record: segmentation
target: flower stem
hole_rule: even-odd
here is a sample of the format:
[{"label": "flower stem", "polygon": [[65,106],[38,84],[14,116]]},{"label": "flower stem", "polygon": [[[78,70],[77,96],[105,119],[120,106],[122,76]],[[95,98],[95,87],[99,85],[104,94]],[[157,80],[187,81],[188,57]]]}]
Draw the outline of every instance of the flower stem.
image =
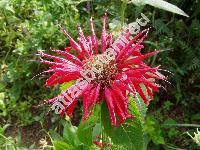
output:
[{"label": "flower stem", "polygon": [[127,4],[127,0],[123,0],[121,7],[121,18],[122,26],[124,26],[124,24],[125,12]]}]

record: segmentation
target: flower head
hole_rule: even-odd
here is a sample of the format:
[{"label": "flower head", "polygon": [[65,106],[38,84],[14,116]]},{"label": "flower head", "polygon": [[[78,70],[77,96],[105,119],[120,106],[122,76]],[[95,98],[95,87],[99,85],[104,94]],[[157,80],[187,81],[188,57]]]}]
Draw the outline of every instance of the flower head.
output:
[{"label": "flower head", "polygon": [[[39,52],[42,63],[50,65],[49,69],[45,72],[52,72],[52,75],[46,80],[46,86],[50,86],[76,80],[76,84],[71,87],[56,97],[48,101],[53,104],[63,103],[60,107],[59,113],[71,116],[79,97],[82,97],[83,109],[83,120],[87,119],[91,111],[97,103],[106,102],[110,116],[111,124],[115,126],[121,124],[128,118],[132,117],[128,110],[128,97],[131,93],[136,96],[139,95],[143,100],[145,104],[148,104],[149,99],[153,99],[153,91],[158,91],[158,87],[155,83],[155,79],[164,79],[164,76],[158,72],[158,67],[153,68],[147,65],[143,60],[159,52],[155,51],[145,54],[141,54],[141,49],[144,48],[142,42],[146,37],[149,29],[144,30],[132,38],[129,30],[124,30],[121,36],[116,39],[113,45],[112,34],[106,31],[106,14],[103,18],[103,23],[100,41],[98,40],[94,29],[94,24],[92,18],[90,21],[91,35],[86,37],[83,32],[80,26],[78,26],[78,31],[79,35],[77,41],[74,40],[65,29],[61,27],[61,30],[69,40],[71,49],[77,51],[78,55],[76,56],[69,53],[69,47],[66,51],[51,49],[53,52],[57,53],[63,57],[61,57],[50,55],[43,52]],[[146,92],[141,88],[145,87]]]}]

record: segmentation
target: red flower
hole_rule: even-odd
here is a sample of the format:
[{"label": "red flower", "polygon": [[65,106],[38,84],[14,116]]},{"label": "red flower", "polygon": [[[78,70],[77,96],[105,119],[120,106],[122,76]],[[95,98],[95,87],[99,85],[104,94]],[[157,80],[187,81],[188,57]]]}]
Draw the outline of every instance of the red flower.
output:
[{"label": "red flower", "polygon": [[[77,84],[71,86],[68,90],[64,91],[58,96],[48,101],[54,104],[59,101],[62,102],[63,108],[58,112],[71,116],[78,99],[81,95],[83,104],[83,120],[87,119],[91,111],[97,103],[105,101],[110,114],[110,118],[112,125],[116,126],[124,122],[126,119],[131,117],[128,110],[128,97],[131,93],[135,95],[139,94],[145,104],[148,104],[148,100],[153,98],[153,91],[158,92],[158,88],[155,83],[155,79],[164,79],[164,76],[158,72],[158,67],[154,68],[147,65],[143,60],[159,52],[155,51],[142,55],[141,50],[144,46],[141,44],[146,37],[149,29],[144,30],[137,35],[130,41],[130,32],[127,30],[122,34],[124,39],[122,44],[118,43],[112,46],[112,34],[106,32],[106,14],[103,18],[103,26],[100,40],[97,39],[94,29],[94,25],[92,19],[90,20],[91,30],[91,35],[86,37],[82,31],[81,27],[78,25],[79,36],[77,42],[70,36],[64,28],[60,29],[70,41],[71,48],[77,52],[79,56],[75,56],[69,53],[69,48],[64,51],[52,49],[52,51],[64,56],[60,57],[49,55],[39,51],[41,58],[41,62],[50,65],[49,69],[45,72],[51,72],[53,73],[46,82],[46,86],[52,86],[58,84],[60,84],[74,80],[78,80]],[[112,48],[115,55],[114,59],[108,61],[108,60],[104,52],[109,48]],[[86,76],[93,79],[89,81],[82,76],[85,72],[89,74]],[[92,73],[87,71],[95,67],[96,71]],[[147,97],[142,88],[142,85],[146,89]],[[121,37],[118,37],[115,41],[119,41]],[[98,66],[100,61],[103,66]],[[113,49],[117,46],[116,50]],[[42,59],[42,58],[46,58],[46,60]]]}]

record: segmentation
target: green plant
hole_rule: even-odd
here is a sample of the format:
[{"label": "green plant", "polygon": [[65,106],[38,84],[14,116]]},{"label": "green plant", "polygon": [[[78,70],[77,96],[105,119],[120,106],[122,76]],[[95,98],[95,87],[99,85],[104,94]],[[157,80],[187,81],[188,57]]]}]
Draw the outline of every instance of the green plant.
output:
[{"label": "green plant", "polygon": [[[44,1],[32,0],[28,1],[24,0],[0,0],[0,124],[6,124],[5,122],[19,126],[33,125],[35,121],[39,121],[43,124],[48,126],[47,121],[52,115],[44,115],[49,111],[45,104],[41,108],[35,107],[44,99],[56,95],[59,90],[65,89],[68,85],[64,85],[60,88],[56,87],[53,89],[45,89],[42,85],[44,78],[42,75],[32,78],[43,70],[42,66],[38,63],[31,60],[38,60],[35,54],[37,50],[47,50],[51,47],[55,47],[59,48],[67,46],[68,42],[60,33],[57,24],[65,25],[72,35],[76,37],[76,27],[77,23],[88,26],[86,20],[92,16],[96,19],[97,28],[100,28],[100,18],[108,9],[110,23],[109,28],[113,34],[118,32],[124,23],[133,22],[142,12],[150,18],[151,25],[155,30],[150,33],[150,39],[144,43],[150,48],[144,50],[148,52],[153,49],[165,50],[157,57],[147,60],[150,64],[156,66],[161,64],[167,70],[171,71],[174,75],[165,72],[171,85],[165,82],[161,83],[160,94],[155,96],[155,100],[151,102],[148,112],[146,128],[147,132],[144,139],[144,143],[148,143],[148,147],[156,149],[166,148],[166,145],[191,150],[196,149],[195,144],[190,141],[187,135],[183,135],[187,128],[194,128],[199,122],[199,90],[200,86],[199,78],[200,60],[199,62],[200,53],[199,48],[200,44],[199,39],[200,24],[199,19],[200,15],[199,11],[200,3],[196,0],[192,1],[180,0],[169,1],[186,12],[190,17],[186,18],[157,9],[158,8],[163,9],[184,15],[186,14],[170,4],[160,0],[149,3],[149,1],[142,1],[144,4],[136,3],[141,1],[137,0],[127,1],[112,0],[74,1],[70,0],[64,1],[60,0]],[[16,146],[16,142],[15,138],[5,134],[5,130],[1,127],[1,136],[0,141],[11,145],[10,147]],[[91,124],[93,139],[102,132],[102,126],[97,118],[98,122],[96,126]],[[77,127],[81,117],[80,113],[82,108],[78,106],[75,116],[72,120],[72,125]],[[52,120],[51,128],[57,127],[57,133],[61,133],[59,118],[54,116]],[[112,145],[112,149],[123,149],[127,143],[121,143],[117,141],[119,145]],[[163,123],[170,118],[175,121],[173,126],[162,126]],[[87,142],[80,136],[80,143],[87,145]],[[165,145],[159,143],[164,137]],[[105,133],[105,140],[109,141]],[[88,126],[84,127],[87,133]],[[168,4],[161,6],[161,3]],[[113,131],[113,135],[118,135]],[[167,5],[172,7],[165,8]],[[157,126],[159,130],[156,132]],[[64,144],[66,147],[66,140]]]},{"label": "green plant", "polygon": [[[18,135],[15,139],[9,136],[10,137],[6,137],[5,134],[5,130],[8,128],[9,124],[4,125],[2,128],[0,125],[0,149],[8,149],[13,150],[17,149],[16,150],[20,149],[24,149],[25,148],[22,143],[21,140],[21,136],[19,133]],[[30,150],[34,148],[34,144],[29,147]]]},{"label": "green plant", "polygon": [[173,106],[173,103],[169,101],[165,101],[164,104],[163,108],[165,109],[163,110],[168,110],[172,107],[170,106]]}]

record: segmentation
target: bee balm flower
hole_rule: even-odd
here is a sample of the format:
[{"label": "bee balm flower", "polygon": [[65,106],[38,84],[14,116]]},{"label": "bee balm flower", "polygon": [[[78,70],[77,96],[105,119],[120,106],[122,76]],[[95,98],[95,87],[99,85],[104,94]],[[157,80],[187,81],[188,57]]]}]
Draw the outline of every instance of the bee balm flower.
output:
[{"label": "bee balm flower", "polygon": [[[77,51],[78,55],[76,56],[69,53],[69,48],[65,51],[53,49],[51,50],[63,57],[53,56],[39,51],[42,63],[50,65],[49,69],[45,72],[52,72],[52,75],[46,80],[46,86],[51,86],[75,80],[78,82],[56,97],[49,100],[49,103],[52,103],[54,110],[59,103],[60,110],[59,113],[63,115],[64,114],[71,116],[75,107],[79,97],[82,97],[83,109],[83,120],[87,119],[91,111],[97,103],[106,102],[109,111],[111,123],[114,126],[119,125],[132,116],[128,110],[128,97],[131,93],[136,96],[138,93],[146,105],[148,101],[153,98],[153,91],[158,92],[158,87],[155,83],[155,79],[164,79],[164,76],[158,72],[158,67],[153,68],[147,65],[143,60],[159,52],[155,51],[145,54],[141,54],[141,49],[144,48],[142,42],[146,37],[149,29],[144,30],[132,38],[128,29],[121,35],[123,36],[117,38],[113,45],[112,34],[106,31],[106,14],[103,18],[103,24],[100,41],[98,40],[94,30],[94,24],[91,18],[90,23],[91,35],[85,36],[80,26],[78,26],[78,30],[79,36],[76,42],[62,26],[61,30],[70,41],[71,49]],[[145,87],[146,93],[142,87]]]}]

